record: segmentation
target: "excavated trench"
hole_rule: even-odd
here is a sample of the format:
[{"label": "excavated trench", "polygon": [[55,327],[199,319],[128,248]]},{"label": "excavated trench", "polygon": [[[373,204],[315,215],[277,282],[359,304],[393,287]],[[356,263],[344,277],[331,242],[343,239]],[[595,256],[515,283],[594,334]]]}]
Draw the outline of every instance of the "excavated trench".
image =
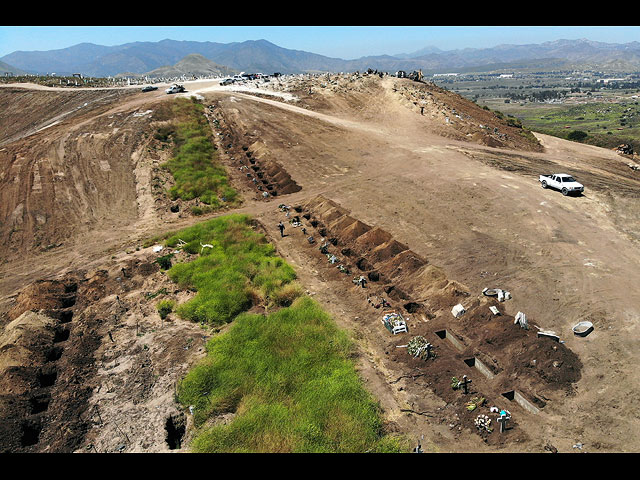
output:
[{"label": "excavated trench", "polygon": [[[45,452],[68,453],[90,449],[94,451],[121,451],[132,446],[126,427],[112,419],[96,397],[100,390],[118,389],[117,402],[142,405],[169,370],[187,356],[200,355],[196,350],[170,344],[155,356],[145,346],[131,347],[127,339],[122,344],[122,329],[126,329],[131,307],[128,293],[144,287],[149,277],[160,270],[159,265],[151,259],[130,258],[106,270],[102,269],[89,273],[79,270],[59,279],[34,282],[19,292],[7,317],[9,321],[0,335],[0,453],[35,453]],[[183,447],[187,423],[186,416],[171,405],[175,412],[164,419],[161,426],[144,424],[145,436],[160,439],[164,433],[165,448],[175,450]],[[129,361],[128,354],[134,358],[131,368],[106,379],[104,373],[122,360]],[[116,442],[108,431],[114,427],[125,442],[115,447],[110,442]],[[145,323],[144,332],[151,335],[156,331],[152,321]],[[117,363],[110,362],[112,353]],[[99,437],[106,431],[105,440]],[[156,431],[159,426],[164,432]]]},{"label": "excavated trench", "polygon": [[[391,362],[410,376],[425,374],[429,379],[428,388],[448,403],[457,404],[461,415],[469,415],[458,393],[451,388],[452,377],[473,376],[472,393],[481,393],[488,401],[496,404],[505,399],[527,414],[536,414],[547,404],[546,398],[554,392],[570,392],[575,382],[580,379],[582,366],[577,356],[564,345],[537,337],[534,331],[524,329],[514,323],[514,317],[503,313],[496,316],[489,309],[492,305],[504,311],[497,298],[472,294],[466,286],[447,278],[444,272],[397,240],[388,232],[368,225],[351,216],[347,210],[323,196],[318,196],[293,207],[299,215],[294,217],[306,231],[306,247],[330,279],[354,285],[356,277],[364,275],[370,280],[361,293],[368,298],[382,298],[388,303],[369,301],[370,307],[378,309],[376,322],[380,332],[380,339]],[[435,356],[425,361],[408,355],[405,348],[397,348],[419,334],[434,346]],[[379,323],[383,312],[391,309],[399,312],[408,319],[409,332],[392,335]],[[460,302],[467,311],[459,318],[455,318],[450,309]],[[326,262],[332,254],[334,263]]]},{"label": "excavated trench", "polygon": [[252,142],[248,136],[238,134],[239,129],[227,115],[213,103],[207,107],[207,116],[216,134],[217,148],[222,151],[233,170],[233,176],[237,181],[246,186],[255,193],[256,198],[268,199],[300,191],[302,187],[295,182],[283,166],[269,156],[258,142]]},{"label": "excavated trench", "polygon": [[0,364],[3,368],[1,377],[0,424],[0,452],[36,451],[43,432],[48,423],[48,412],[56,395],[55,387],[59,377],[59,369],[71,331],[69,327],[73,318],[73,307],[76,302],[77,283],[73,278],[64,281],[52,280],[35,282],[20,292],[13,307],[8,313],[10,321],[0,339]]},{"label": "excavated trench", "polygon": [[71,452],[79,445],[88,427],[83,418],[92,389],[89,380],[95,372],[92,357],[101,340],[97,329],[101,319],[82,314],[87,305],[101,297],[100,288],[106,277],[103,272],[98,272],[91,277],[72,275],[59,280],[42,280],[30,284],[18,294],[13,306],[7,313],[9,322],[0,336],[0,441],[0,452],[40,452],[44,451]]},{"label": "excavated trench", "polygon": [[169,416],[166,421],[165,427],[166,433],[166,443],[170,450],[180,449],[186,432],[186,416],[181,412]]}]

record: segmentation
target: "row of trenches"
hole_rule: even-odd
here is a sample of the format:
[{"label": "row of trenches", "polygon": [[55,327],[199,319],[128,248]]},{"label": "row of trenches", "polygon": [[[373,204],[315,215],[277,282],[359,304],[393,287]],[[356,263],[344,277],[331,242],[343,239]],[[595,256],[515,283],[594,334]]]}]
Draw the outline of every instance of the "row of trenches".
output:
[{"label": "row of trenches", "polygon": [[[6,324],[0,332],[0,453],[26,453],[119,452],[135,447],[135,432],[114,419],[110,409],[128,403],[143,405],[153,400],[154,385],[167,381],[162,375],[171,373],[174,361],[181,362],[186,357],[199,355],[196,348],[186,348],[194,338],[200,338],[200,327],[189,329],[190,338],[177,338],[175,345],[170,342],[161,348],[161,354],[153,355],[139,343],[138,334],[171,336],[173,322],[166,320],[166,329],[157,327],[156,296],[166,288],[166,277],[159,274],[160,268],[155,255],[139,254],[104,269],[89,272],[76,271],[62,278],[33,282],[17,294],[10,309],[5,314]],[[167,448],[172,451],[183,447],[188,417],[174,404],[162,424],[144,424],[144,441],[163,438]],[[108,373],[114,366],[133,358],[131,368],[121,372]],[[185,329],[177,324],[176,331],[184,333]],[[146,291],[147,286],[154,286],[154,292]],[[153,448],[163,448],[154,443]],[[117,395],[112,399],[110,391]]]},{"label": "row of trenches", "polygon": [[[433,265],[382,229],[370,226],[350,216],[348,211],[326,197],[318,196],[299,205],[283,208],[290,223],[288,231],[299,228],[301,241],[323,270],[323,276],[329,280],[350,284],[351,291],[363,298],[363,308],[374,314],[365,316],[373,331],[377,330],[386,355],[405,383],[410,380],[414,389],[428,388],[449,404],[455,404],[460,420],[471,426],[480,409],[469,411],[465,404],[470,398],[480,396],[486,399],[486,405],[496,405],[526,414],[538,414],[556,392],[569,393],[580,376],[582,366],[577,356],[562,343],[537,335],[538,328],[531,320],[527,330],[514,323],[514,317],[505,312],[505,304],[483,294],[473,295],[466,286],[447,278],[443,270]],[[391,310],[401,313],[407,321],[408,332],[394,335],[387,331],[381,321],[384,313]],[[415,336],[423,336],[433,347],[434,355],[426,360],[408,355],[406,345]],[[514,418],[506,436],[479,432],[485,441],[493,443],[512,441],[523,433],[516,430],[517,422]],[[467,396],[452,388],[452,377],[461,378],[465,374],[473,381]],[[460,303],[467,310],[459,319],[453,316],[451,308]],[[495,315],[489,310],[493,305],[502,313]],[[362,275],[366,280],[364,288],[357,281]]]},{"label": "row of trenches", "polygon": [[248,142],[252,146],[247,146],[238,136],[233,129],[227,126],[228,120],[225,116],[223,111],[214,104],[209,105],[206,112],[207,117],[217,133],[218,143],[228,158],[232,166],[239,173],[236,177],[251,190],[255,191],[256,197],[266,199],[300,191],[302,187],[295,182],[283,166],[277,162],[268,158],[268,154],[260,151],[262,146],[255,142]]},{"label": "row of trenches", "polygon": [[8,316],[11,321],[5,328],[0,338],[0,412],[0,452],[25,452],[34,451],[40,441],[42,431],[46,427],[53,400],[56,399],[55,389],[60,372],[60,364],[70,338],[78,285],[74,279],[62,281],[40,281],[30,285],[19,294]]},{"label": "row of trenches", "polygon": [[[128,265],[112,276],[107,270],[98,270],[90,273],[78,271],[59,279],[35,281],[19,292],[6,316],[9,321],[0,334],[0,452],[7,453],[57,452],[68,453],[76,450],[83,442],[92,422],[88,416],[89,402],[94,388],[97,370],[94,355],[103,340],[107,313],[99,307],[99,302],[114,291],[123,292],[123,278],[134,273]],[[136,267],[140,274],[151,273],[140,267]]]},{"label": "row of trenches", "polygon": [[265,159],[259,159],[254,156],[247,146],[242,147],[243,154],[239,158],[231,157],[231,160],[234,164],[243,175],[247,182],[250,182],[262,198],[266,198],[293,193],[301,190],[301,188],[291,177],[279,163]]}]

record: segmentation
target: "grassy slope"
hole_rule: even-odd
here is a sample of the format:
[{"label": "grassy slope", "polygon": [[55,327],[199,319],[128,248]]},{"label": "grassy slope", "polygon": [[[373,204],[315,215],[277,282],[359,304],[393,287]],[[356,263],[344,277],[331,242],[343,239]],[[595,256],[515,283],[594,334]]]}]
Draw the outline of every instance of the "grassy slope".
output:
[{"label": "grassy slope", "polygon": [[295,271],[282,259],[276,256],[273,246],[267,243],[264,236],[250,229],[250,218],[245,215],[230,215],[210,220],[180,231],[166,240],[168,246],[175,247],[181,239],[187,244],[182,247],[186,252],[199,255],[192,262],[175,264],[168,272],[169,277],[181,287],[195,289],[198,293],[195,298],[178,306],[177,313],[183,318],[212,325],[220,325],[230,322],[235,316],[257,304],[281,306],[287,302],[292,283],[296,277]]},{"label": "grassy slope", "polygon": [[228,332],[211,340],[208,346],[208,357],[187,375],[179,389],[179,399],[185,405],[194,405],[196,423],[201,425],[213,415],[235,411],[234,420],[226,425],[204,426],[191,446],[197,452],[341,452],[400,451],[405,448],[399,438],[383,436],[378,405],[364,388],[351,360],[354,344],[316,302],[305,296],[296,300],[293,305],[266,316],[245,313],[238,317]]},{"label": "grassy slope", "polygon": [[[321,307],[298,289],[292,294],[290,290],[296,277],[293,269],[275,254],[272,246],[251,227],[251,218],[243,215],[230,215],[203,222],[168,237],[165,245],[176,246],[180,239],[188,243],[182,248],[197,255],[193,261],[173,265],[167,275],[182,286],[197,290],[197,297],[177,307],[177,313],[184,318],[216,325],[234,321],[228,331],[212,338],[207,347],[208,355],[186,377],[178,387],[178,398],[184,407],[194,406],[194,418],[198,431],[191,448],[198,452],[353,452],[406,450],[408,444],[400,438],[383,435],[378,404],[363,386],[353,363],[354,344]],[[250,314],[245,310],[258,303],[280,309],[268,315]],[[211,425],[211,420],[221,413],[235,413],[233,420],[225,425]],[[200,244],[211,244],[213,248],[202,248]]]},{"label": "grassy slope", "polygon": [[174,176],[175,183],[168,192],[173,200],[180,198],[187,201],[197,198],[203,203],[208,206],[207,211],[215,210],[224,205],[231,206],[239,202],[237,192],[230,186],[225,168],[217,160],[217,152],[210,127],[204,113],[204,106],[194,99],[177,98],[171,105],[171,126],[162,127],[156,134],[157,139],[172,139],[174,144],[174,154],[163,166]]}]

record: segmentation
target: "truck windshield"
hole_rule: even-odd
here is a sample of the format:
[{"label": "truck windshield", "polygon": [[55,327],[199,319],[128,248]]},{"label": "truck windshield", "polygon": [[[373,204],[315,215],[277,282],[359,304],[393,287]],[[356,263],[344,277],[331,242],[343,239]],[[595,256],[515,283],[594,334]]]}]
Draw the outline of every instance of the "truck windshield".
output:
[{"label": "truck windshield", "polygon": [[575,180],[570,176],[566,176],[568,177],[563,177],[560,179],[564,182],[575,182]]}]

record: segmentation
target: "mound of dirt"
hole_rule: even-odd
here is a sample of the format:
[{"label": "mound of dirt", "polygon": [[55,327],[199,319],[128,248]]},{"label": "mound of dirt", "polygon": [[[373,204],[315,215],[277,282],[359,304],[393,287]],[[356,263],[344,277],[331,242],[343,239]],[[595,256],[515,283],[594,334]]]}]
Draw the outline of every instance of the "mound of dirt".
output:
[{"label": "mound of dirt", "polygon": [[8,319],[14,320],[27,311],[40,310],[58,310],[73,306],[76,299],[77,283],[71,279],[66,281],[56,280],[41,280],[29,285],[19,293],[13,306],[8,312]]},{"label": "mound of dirt", "polygon": [[483,108],[459,95],[444,89],[428,81],[416,81],[405,78],[398,78],[365,73],[348,74],[295,78],[288,81],[285,88],[299,99],[297,103],[315,111],[324,112],[369,120],[376,120],[398,107],[414,112],[416,124],[424,123],[425,129],[444,137],[464,141],[468,141],[487,146],[537,152],[543,151],[543,147],[533,135],[524,131],[518,122],[508,120],[501,115]]},{"label": "mound of dirt", "polygon": [[[309,200],[301,205],[304,216],[323,238],[336,238],[336,249],[349,252],[349,256],[354,258],[351,270],[368,273],[375,272],[375,282],[387,283],[390,297],[405,300],[411,295],[415,295],[422,284],[415,281],[416,278],[425,278],[423,270],[428,269],[433,276],[434,267],[428,266],[428,261],[409,249],[406,245],[395,240],[389,232],[377,227],[373,228],[350,216],[347,211],[334,202],[320,195]],[[451,293],[439,282],[438,298]],[[429,283],[429,293],[432,293],[433,283]],[[422,303],[425,292],[419,292]],[[351,263],[343,258],[345,264]]]},{"label": "mound of dirt", "polygon": [[[77,423],[77,419],[82,410],[81,406],[90,390],[82,381],[91,364],[91,351],[94,345],[89,336],[77,338],[73,342],[69,341],[74,326],[73,321],[77,284],[75,279],[64,279],[57,281],[42,281],[28,287],[18,295],[18,303],[11,311],[11,316],[16,318],[6,326],[0,338],[0,376],[3,395],[0,404],[0,452],[21,452],[36,451],[40,442],[55,448],[74,443],[82,426]],[[65,434],[61,434],[59,422],[52,421],[55,417],[68,419]]]}]

